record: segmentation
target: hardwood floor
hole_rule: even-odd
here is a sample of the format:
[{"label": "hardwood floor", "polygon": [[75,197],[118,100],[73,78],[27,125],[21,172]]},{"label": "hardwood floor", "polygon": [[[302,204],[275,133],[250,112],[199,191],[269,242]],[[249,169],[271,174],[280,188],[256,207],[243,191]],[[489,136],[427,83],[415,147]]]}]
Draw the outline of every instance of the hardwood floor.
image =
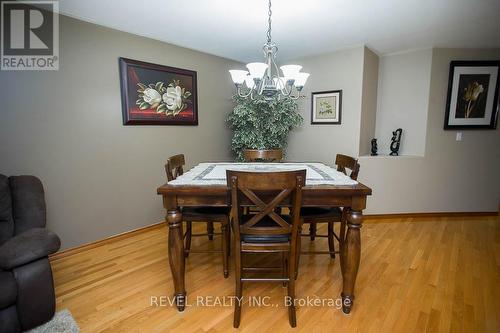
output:
[{"label": "hardwood floor", "polygon": [[[364,332],[500,332],[500,219],[496,217],[431,217],[383,220],[369,219],[362,228],[362,254],[356,289],[355,305],[350,315],[346,316],[337,307],[299,305],[297,309],[297,332],[330,332],[334,331]],[[56,289],[57,309],[69,309],[83,332],[222,332],[231,331],[254,332],[291,332],[283,300],[286,290],[280,283],[253,283],[244,285],[243,296],[270,296],[266,303],[278,305],[268,307],[250,306],[247,301],[243,304],[240,330],[232,328],[233,305],[210,307],[197,304],[197,296],[229,297],[234,294],[234,272],[227,280],[223,278],[221,256],[217,254],[191,254],[186,263],[186,282],[189,308],[179,314],[174,307],[152,305],[151,297],[156,297],[159,305],[161,296],[170,296],[173,291],[167,256],[167,230],[165,225],[159,225],[151,230],[104,244],[74,255],[52,260]],[[300,273],[296,286],[298,298],[323,299],[339,299],[341,287],[341,278],[338,258],[332,261],[328,255],[302,255],[300,263]],[[206,237],[193,238],[193,248],[215,248],[220,246],[220,236],[210,243]],[[313,243],[303,237],[302,248],[327,249],[326,239],[316,239]]]}]

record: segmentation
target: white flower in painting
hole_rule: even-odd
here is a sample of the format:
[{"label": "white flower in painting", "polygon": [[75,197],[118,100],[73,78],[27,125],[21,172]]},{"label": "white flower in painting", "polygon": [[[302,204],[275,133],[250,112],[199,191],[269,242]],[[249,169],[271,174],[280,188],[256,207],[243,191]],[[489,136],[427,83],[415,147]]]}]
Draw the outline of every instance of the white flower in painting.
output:
[{"label": "white flower in painting", "polygon": [[484,89],[482,85],[475,85],[472,94],[472,100],[475,101],[477,100],[480,94],[484,92]]},{"label": "white flower in painting", "polygon": [[156,90],[151,88],[146,88],[144,91],[144,95],[143,97],[144,101],[151,105],[160,103],[161,101],[161,97],[160,93]]},{"label": "white flower in painting", "polygon": [[182,90],[180,86],[176,86],[175,88],[173,87],[169,87],[167,88],[167,92],[162,96],[165,103],[168,109],[172,111],[180,109],[182,106]]}]

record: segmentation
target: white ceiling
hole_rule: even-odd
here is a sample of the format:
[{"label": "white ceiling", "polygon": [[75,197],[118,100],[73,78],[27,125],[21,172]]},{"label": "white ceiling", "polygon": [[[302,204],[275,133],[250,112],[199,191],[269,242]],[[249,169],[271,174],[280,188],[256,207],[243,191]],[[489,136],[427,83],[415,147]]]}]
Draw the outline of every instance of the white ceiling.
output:
[{"label": "white ceiling", "polygon": [[[415,49],[434,47],[454,47],[483,48],[500,47],[500,0],[279,0],[273,0],[273,40],[279,45],[279,60],[298,58],[365,44],[380,55]],[[60,0],[60,10],[63,14],[105,26],[240,61],[260,61],[262,44],[266,41],[267,17],[267,0]]]}]

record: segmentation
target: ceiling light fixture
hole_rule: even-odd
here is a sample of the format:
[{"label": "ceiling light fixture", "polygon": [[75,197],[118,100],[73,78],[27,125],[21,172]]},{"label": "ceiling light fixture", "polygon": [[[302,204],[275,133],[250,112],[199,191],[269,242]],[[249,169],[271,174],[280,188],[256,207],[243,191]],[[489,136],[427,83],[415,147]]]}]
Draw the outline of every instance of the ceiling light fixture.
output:
[{"label": "ceiling light fixture", "polygon": [[[285,65],[280,67],[282,74],[280,77],[280,71],[275,61],[278,48],[272,41],[271,34],[271,18],[272,14],[271,7],[271,0],[269,0],[267,42],[263,47],[266,63],[255,62],[246,64],[248,71],[244,70],[229,70],[232,79],[236,86],[239,97],[255,99],[256,95],[263,96],[267,99],[273,99],[278,93],[278,98],[283,98],[298,99],[307,79],[310,74],[301,72],[302,66],[298,65]],[[292,94],[293,90],[296,93]]]}]

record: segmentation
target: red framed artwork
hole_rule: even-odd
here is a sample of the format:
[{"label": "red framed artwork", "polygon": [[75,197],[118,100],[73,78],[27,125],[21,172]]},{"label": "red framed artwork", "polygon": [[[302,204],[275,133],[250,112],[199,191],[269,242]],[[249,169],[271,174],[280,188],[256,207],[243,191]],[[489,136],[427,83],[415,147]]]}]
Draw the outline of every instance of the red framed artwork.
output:
[{"label": "red framed artwork", "polygon": [[171,67],[123,58],[119,58],[122,105],[123,125],[198,125],[197,94],[197,75],[195,71]]}]

